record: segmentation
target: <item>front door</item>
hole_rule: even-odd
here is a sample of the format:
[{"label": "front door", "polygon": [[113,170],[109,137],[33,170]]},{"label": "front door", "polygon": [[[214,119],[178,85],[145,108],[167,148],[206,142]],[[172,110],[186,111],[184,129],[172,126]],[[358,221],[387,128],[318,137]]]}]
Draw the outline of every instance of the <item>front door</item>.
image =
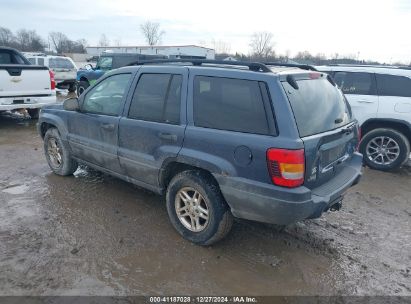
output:
[{"label": "front door", "polygon": [[68,135],[69,143],[75,157],[108,170],[115,172],[121,172],[117,156],[118,142],[118,129],[119,117],[123,107],[131,78],[131,73],[124,74],[116,74],[103,79],[80,100],[81,108],[80,112],[73,112],[68,121]]},{"label": "front door", "polygon": [[147,186],[155,188],[159,187],[159,172],[163,163],[176,157],[182,146],[186,122],[185,107],[187,80],[188,73],[186,67],[146,67],[142,66],[137,75],[132,96],[126,106],[125,112],[119,122],[119,149],[118,153],[121,167],[125,170],[127,175]]}]

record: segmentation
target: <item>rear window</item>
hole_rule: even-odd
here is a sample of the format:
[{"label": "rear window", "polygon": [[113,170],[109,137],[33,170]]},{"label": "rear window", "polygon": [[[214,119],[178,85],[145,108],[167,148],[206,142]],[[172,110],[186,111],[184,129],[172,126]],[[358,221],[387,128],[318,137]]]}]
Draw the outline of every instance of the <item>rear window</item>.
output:
[{"label": "rear window", "polygon": [[194,124],[200,127],[259,134],[269,134],[269,126],[258,81],[200,76],[196,76],[194,80],[194,101],[193,105],[194,117]]},{"label": "rear window", "polygon": [[377,81],[378,87],[378,92],[380,96],[390,96],[407,97],[411,97],[411,79],[407,77],[382,74],[376,74]]},{"label": "rear window", "polygon": [[345,125],[351,121],[351,112],[343,94],[325,78],[314,80],[297,80],[298,89],[293,88],[288,82],[282,82],[283,87],[287,95],[293,110],[300,136],[303,137],[331,130]]},{"label": "rear window", "polygon": [[65,58],[50,58],[49,61],[49,67],[52,68],[70,69],[73,69],[74,67],[74,66],[71,62],[71,61]]}]

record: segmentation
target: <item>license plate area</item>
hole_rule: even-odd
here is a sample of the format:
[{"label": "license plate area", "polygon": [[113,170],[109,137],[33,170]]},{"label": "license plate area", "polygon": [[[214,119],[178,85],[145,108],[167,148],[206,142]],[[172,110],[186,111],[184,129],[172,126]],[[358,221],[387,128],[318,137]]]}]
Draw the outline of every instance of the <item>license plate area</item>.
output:
[{"label": "license plate area", "polygon": [[324,167],[325,167],[334,162],[345,155],[346,153],[346,144],[342,144],[333,148],[323,151],[321,155],[321,166]]}]

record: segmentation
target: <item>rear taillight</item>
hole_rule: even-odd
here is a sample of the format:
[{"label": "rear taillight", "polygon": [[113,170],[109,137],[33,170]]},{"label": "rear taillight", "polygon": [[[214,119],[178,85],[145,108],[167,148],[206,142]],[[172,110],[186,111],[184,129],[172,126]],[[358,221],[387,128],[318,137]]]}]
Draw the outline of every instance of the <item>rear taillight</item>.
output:
[{"label": "rear taillight", "polygon": [[54,77],[54,73],[50,70],[49,69],[50,81],[51,90],[55,90],[56,86],[55,78]]},{"label": "rear taillight", "polygon": [[267,162],[269,173],[273,183],[277,185],[291,188],[300,186],[304,183],[305,161],[304,149],[296,150],[291,150],[271,148],[267,150]]}]

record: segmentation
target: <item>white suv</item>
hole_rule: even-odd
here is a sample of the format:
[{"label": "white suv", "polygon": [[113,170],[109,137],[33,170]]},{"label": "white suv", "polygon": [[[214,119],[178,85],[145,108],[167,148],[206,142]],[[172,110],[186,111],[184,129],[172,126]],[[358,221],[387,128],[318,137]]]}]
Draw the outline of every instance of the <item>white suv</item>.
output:
[{"label": "white suv", "polygon": [[369,66],[332,65],[315,67],[320,71],[330,74],[346,96],[354,114],[361,126],[362,138],[360,145],[360,150],[363,154],[365,163],[372,168],[385,171],[397,168],[407,162],[410,154],[411,128],[411,69],[394,67],[378,66]]},{"label": "white suv", "polygon": [[51,56],[42,54],[30,53],[24,53],[25,57],[29,60],[30,63],[34,65],[46,66],[55,74],[56,87],[60,89],[67,89],[71,92],[75,92],[76,88],[77,67],[71,58],[67,57],[59,56]]}]

